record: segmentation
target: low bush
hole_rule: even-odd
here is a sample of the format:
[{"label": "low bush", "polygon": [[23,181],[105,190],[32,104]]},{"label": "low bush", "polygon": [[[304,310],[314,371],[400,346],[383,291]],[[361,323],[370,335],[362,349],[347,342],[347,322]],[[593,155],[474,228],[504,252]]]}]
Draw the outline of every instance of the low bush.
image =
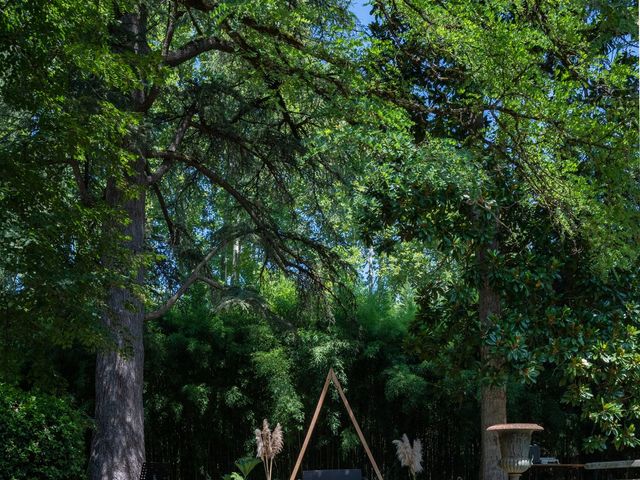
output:
[{"label": "low bush", "polygon": [[0,383],[0,480],[32,480],[36,479],[59,480],[67,480],[83,478],[85,473],[84,434],[89,425],[88,421],[84,415],[74,408],[70,400],[36,392],[28,392]]}]

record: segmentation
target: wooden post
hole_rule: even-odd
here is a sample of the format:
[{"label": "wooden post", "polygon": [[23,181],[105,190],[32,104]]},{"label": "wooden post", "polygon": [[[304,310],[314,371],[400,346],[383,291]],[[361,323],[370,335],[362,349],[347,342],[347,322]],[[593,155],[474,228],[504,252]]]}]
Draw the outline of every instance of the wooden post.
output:
[{"label": "wooden post", "polygon": [[328,374],[330,374],[334,383],[349,415],[361,442],[377,476],[378,480],[383,480],[383,478],[375,460],[352,410],[344,393],[340,383],[332,368]]},{"label": "wooden post", "polygon": [[318,402],[307,433],[304,440],[302,448],[297,459],[292,473],[289,480],[296,480],[296,476],[299,470],[303,458],[307,448],[318,418],[327,393],[332,377],[332,369],[330,369],[325,382]]}]

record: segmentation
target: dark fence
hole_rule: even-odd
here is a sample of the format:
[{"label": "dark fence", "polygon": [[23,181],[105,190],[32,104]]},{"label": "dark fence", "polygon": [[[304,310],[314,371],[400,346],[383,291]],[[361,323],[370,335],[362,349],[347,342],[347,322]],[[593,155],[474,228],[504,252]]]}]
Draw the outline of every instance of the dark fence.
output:
[{"label": "dark fence", "polygon": [[[479,427],[464,422],[452,408],[450,418],[437,418],[433,414],[413,419],[376,416],[358,419],[385,480],[405,480],[409,478],[407,469],[400,467],[392,441],[406,432],[411,439],[420,438],[423,444],[423,460],[424,472],[420,474],[420,480],[477,480],[480,457],[479,442]],[[202,436],[203,425],[187,425],[170,432],[154,432],[152,422],[148,422],[146,445],[147,460],[171,464],[171,480],[220,480],[223,475],[235,470],[234,461],[247,453],[252,446],[250,441],[252,433],[249,428],[218,432],[213,428],[209,429],[209,435]],[[340,420],[341,425],[340,434],[334,435],[321,417],[302,464],[303,470],[360,468],[367,479],[376,479],[363,448],[359,444],[353,448],[344,448],[344,437],[354,434],[345,415]],[[274,473],[274,480],[288,480],[304,438],[304,431],[286,437],[284,452],[278,456]],[[263,480],[265,475],[259,465],[250,475],[250,480]],[[428,426],[424,425],[428,420],[433,422]],[[388,425],[396,425],[393,431]]]}]

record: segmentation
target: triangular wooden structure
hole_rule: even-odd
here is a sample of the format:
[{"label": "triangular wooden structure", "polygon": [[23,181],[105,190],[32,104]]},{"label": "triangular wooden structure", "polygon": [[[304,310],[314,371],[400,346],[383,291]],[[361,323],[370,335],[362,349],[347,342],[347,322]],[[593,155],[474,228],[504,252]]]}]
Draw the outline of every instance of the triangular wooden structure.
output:
[{"label": "triangular wooden structure", "polygon": [[332,368],[330,368],[308,430],[305,437],[302,447],[289,480],[296,480],[296,476],[301,466],[302,460],[304,456],[316,424],[327,393],[330,382],[334,384],[350,418],[369,459],[374,470],[378,480],[384,480],[374,458],[346,397],[339,381]]}]

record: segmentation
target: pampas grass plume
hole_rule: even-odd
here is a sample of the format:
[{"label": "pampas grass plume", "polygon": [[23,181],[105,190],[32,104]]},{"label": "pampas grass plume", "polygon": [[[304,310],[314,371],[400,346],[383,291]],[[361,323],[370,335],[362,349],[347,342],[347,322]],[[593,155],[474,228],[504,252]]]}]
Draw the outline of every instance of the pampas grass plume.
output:
[{"label": "pampas grass plume", "polygon": [[420,440],[416,439],[412,445],[406,434],[403,435],[401,440],[394,440],[393,443],[396,447],[397,456],[402,466],[405,466],[409,468],[409,472],[412,478],[415,478],[417,473],[419,473],[423,470],[422,463],[422,445]]},{"label": "pampas grass plume", "polygon": [[278,422],[271,436],[271,454],[274,456],[282,452],[284,445],[283,434],[281,425]]},{"label": "pampas grass plume", "polygon": [[272,431],[266,418],[264,419],[262,429],[256,429],[255,434],[257,450],[257,457],[261,459],[263,463],[267,480],[271,480],[272,476],[273,465],[274,457],[283,451],[284,444],[282,426],[278,423]]}]

